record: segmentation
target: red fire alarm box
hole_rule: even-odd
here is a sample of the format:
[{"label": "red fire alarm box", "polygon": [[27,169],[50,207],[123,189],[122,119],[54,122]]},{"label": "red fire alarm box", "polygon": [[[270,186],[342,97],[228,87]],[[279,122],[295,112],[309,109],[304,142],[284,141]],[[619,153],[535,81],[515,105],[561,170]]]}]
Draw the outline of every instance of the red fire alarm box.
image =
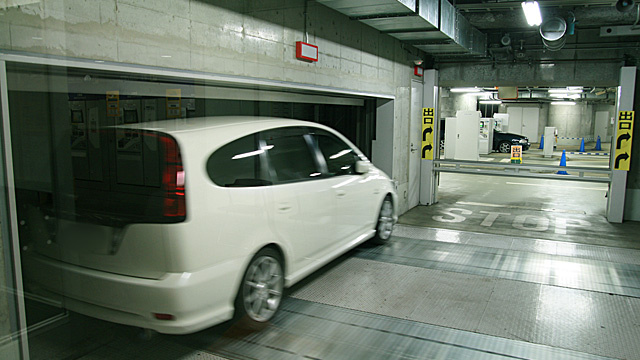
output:
[{"label": "red fire alarm box", "polygon": [[318,46],[307,43],[300,41],[296,42],[296,58],[300,60],[311,62],[318,62]]},{"label": "red fire alarm box", "polygon": [[424,70],[422,67],[418,66],[414,66],[414,75],[422,77],[423,76]]}]

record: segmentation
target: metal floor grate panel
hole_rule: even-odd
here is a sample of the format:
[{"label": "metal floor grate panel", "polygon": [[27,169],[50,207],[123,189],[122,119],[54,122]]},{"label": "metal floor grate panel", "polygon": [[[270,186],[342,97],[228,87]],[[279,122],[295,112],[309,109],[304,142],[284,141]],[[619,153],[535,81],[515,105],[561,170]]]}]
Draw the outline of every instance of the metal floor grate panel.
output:
[{"label": "metal floor grate panel", "polygon": [[454,273],[356,258],[350,258],[330,269],[314,281],[290,294],[295,298],[318,303],[416,322],[551,346],[617,358],[640,359],[640,316],[634,309],[640,308],[640,299],[636,298],[466,274]]},{"label": "metal floor grate panel", "polygon": [[269,327],[260,332],[238,337],[229,338],[215,345],[214,350],[223,352],[236,354],[242,358],[266,359],[418,359],[607,359],[605,357],[521,341],[502,338],[421,323],[289,298],[283,302],[282,311]]},{"label": "metal floor grate panel", "polygon": [[[529,282],[629,296],[640,297],[640,265],[617,262],[596,260],[564,255],[551,255],[544,253],[512,250],[496,247],[487,247],[448,241],[424,240],[430,232],[426,231],[413,238],[407,238],[394,235],[392,243],[384,247],[360,247],[355,256],[368,259],[425,268]],[[457,239],[464,240],[473,233],[456,232]]]},{"label": "metal floor grate panel", "polygon": [[570,256],[580,258],[616,262],[627,264],[640,265],[640,250],[593,245],[547,240],[491,234],[460,231],[446,229],[422,227],[396,224],[393,232],[393,236],[433,241],[481,246],[485,247],[538,253],[552,255]]}]

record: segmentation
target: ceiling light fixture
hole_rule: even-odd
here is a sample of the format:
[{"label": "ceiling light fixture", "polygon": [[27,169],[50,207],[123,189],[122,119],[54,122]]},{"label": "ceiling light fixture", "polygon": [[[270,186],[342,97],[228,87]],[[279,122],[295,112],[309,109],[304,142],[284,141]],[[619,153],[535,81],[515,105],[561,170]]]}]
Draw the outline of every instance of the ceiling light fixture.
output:
[{"label": "ceiling light fixture", "polygon": [[480,100],[479,102],[480,104],[493,105],[497,105],[502,104],[502,101],[498,100]]},{"label": "ceiling light fixture", "polygon": [[532,1],[528,0],[521,3],[524,12],[528,23],[531,26],[537,26],[542,23],[542,19],[539,6],[537,1]]},{"label": "ceiling light fixture", "polygon": [[573,106],[571,105],[576,105],[576,102],[570,101],[555,101],[550,103],[552,104],[550,105],[568,105]]},{"label": "ceiling light fixture", "polygon": [[451,88],[450,91],[456,93],[477,93],[482,91],[482,89],[474,87],[465,87],[461,88]]},{"label": "ceiling light fixture", "polygon": [[548,93],[552,94],[553,93],[567,94],[572,93],[582,93],[583,91],[583,89],[579,87],[578,88],[574,87],[568,87],[566,88],[560,88],[552,89],[548,89]]}]

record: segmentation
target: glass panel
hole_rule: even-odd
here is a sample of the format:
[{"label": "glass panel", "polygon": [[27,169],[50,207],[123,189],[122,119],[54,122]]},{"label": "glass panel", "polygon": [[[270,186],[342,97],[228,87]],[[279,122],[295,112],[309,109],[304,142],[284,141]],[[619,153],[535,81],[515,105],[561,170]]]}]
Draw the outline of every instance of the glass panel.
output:
[{"label": "glass panel", "polygon": [[[340,105],[289,104],[244,100],[229,100],[206,97],[210,93],[218,97],[221,91],[212,92],[205,81],[90,69],[18,63],[8,63],[8,99],[10,107],[11,139],[19,240],[28,331],[44,326],[55,328],[58,319],[74,317],[63,308],[66,299],[76,299],[80,296],[69,292],[96,291],[93,287],[76,286],[62,267],[44,271],[52,261],[76,268],[142,278],[161,278],[168,270],[166,248],[161,246],[147,247],[132,243],[126,232],[137,230],[139,224],[152,225],[163,222],[179,222],[188,217],[185,211],[189,197],[182,160],[184,150],[178,140],[155,131],[136,129],[138,123],[159,122],[153,126],[184,126],[201,116],[222,115],[268,115],[295,116],[318,121],[323,110],[330,109],[336,114],[342,113]],[[221,186],[259,186],[308,180],[320,177],[324,162],[315,150],[316,142],[305,127],[289,127],[239,140],[211,156],[206,168],[213,182]],[[53,331],[29,331],[30,352],[34,358],[56,358],[43,343],[51,344],[58,335],[71,336]],[[57,350],[66,357],[69,349],[61,345]],[[101,301],[110,295],[99,293]],[[117,258],[122,251],[131,252]],[[8,313],[17,316],[12,308]]]},{"label": "glass panel", "polygon": [[[19,321],[19,310],[18,302],[23,300],[19,297],[13,253],[13,241],[11,235],[10,216],[8,215],[14,211],[9,204],[6,167],[4,136],[0,136],[0,205],[2,209],[0,212],[0,358],[5,359],[17,359],[21,358],[21,341]],[[0,105],[4,94],[4,89],[0,89]],[[0,124],[4,124],[2,116],[2,109],[0,106]],[[0,66],[4,67],[4,63],[0,63]],[[0,71],[0,76],[2,76],[3,71]]]}]

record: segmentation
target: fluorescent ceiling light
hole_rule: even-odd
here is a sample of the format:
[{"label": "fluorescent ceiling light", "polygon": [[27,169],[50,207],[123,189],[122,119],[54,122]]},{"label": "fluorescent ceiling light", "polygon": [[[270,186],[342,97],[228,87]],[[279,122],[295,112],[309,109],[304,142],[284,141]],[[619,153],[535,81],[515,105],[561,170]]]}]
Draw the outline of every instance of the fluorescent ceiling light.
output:
[{"label": "fluorescent ceiling light", "polygon": [[521,4],[526,17],[527,21],[530,26],[537,26],[542,23],[542,19],[538,3],[537,1],[525,1],[521,3]]},{"label": "fluorescent ceiling light", "polygon": [[479,103],[482,104],[497,105],[502,104],[502,101],[498,100],[480,100]]},{"label": "fluorescent ceiling light", "polygon": [[481,92],[482,90],[482,89],[474,87],[466,87],[462,88],[453,88],[450,90],[451,92],[460,93],[474,93]]},{"label": "fluorescent ceiling light", "polygon": [[563,94],[572,93],[582,93],[583,91],[584,90],[580,87],[568,87],[566,88],[547,89],[549,93],[565,93]]},{"label": "fluorescent ceiling light", "polygon": [[572,101],[555,101],[550,103],[552,104],[550,105],[576,105],[576,103]]}]

